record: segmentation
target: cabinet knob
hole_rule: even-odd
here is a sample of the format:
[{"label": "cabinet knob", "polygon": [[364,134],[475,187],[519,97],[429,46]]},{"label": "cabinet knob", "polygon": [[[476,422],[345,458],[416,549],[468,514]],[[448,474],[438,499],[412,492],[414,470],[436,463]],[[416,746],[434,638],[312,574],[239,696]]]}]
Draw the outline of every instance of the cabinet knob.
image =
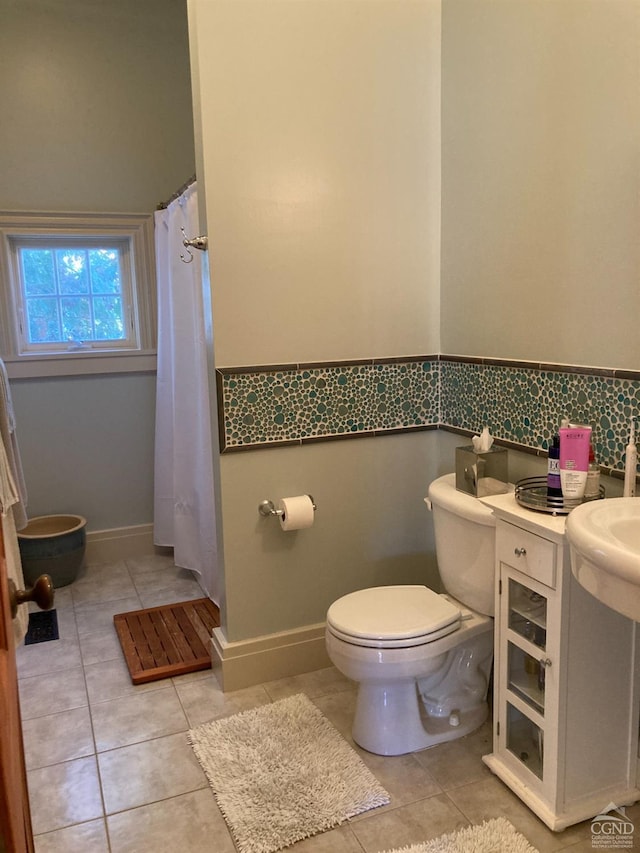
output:
[{"label": "cabinet knob", "polygon": [[517,557],[524,556],[526,555],[526,549],[523,547],[518,548],[517,546],[514,550],[514,552]]},{"label": "cabinet knob", "polygon": [[539,661],[540,665],[545,667],[548,668],[552,666],[552,662],[551,659],[547,658],[545,659],[540,659]]}]

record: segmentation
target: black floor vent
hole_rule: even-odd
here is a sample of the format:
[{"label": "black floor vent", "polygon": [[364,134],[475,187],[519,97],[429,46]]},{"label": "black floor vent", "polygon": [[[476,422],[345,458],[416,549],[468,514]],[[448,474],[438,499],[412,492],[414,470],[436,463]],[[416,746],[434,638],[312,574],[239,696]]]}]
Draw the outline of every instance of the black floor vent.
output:
[{"label": "black floor vent", "polygon": [[57,613],[55,609],[47,611],[37,611],[29,614],[29,619],[28,630],[24,641],[26,646],[27,645],[55,640],[59,639]]}]

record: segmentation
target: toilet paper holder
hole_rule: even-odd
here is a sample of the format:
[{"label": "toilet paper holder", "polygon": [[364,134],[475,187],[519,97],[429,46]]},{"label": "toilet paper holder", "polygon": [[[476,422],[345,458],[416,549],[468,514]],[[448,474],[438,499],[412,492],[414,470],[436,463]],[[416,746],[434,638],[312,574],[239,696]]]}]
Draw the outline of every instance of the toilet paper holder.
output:
[{"label": "toilet paper holder", "polygon": [[[268,517],[273,516],[278,517],[282,516],[284,513],[282,509],[277,509],[273,501],[267,499],[260,502],[258,509],[261,516]],[[312,495],[308,495],[312,503],[314,512],[316,511],[316,504]]]}]

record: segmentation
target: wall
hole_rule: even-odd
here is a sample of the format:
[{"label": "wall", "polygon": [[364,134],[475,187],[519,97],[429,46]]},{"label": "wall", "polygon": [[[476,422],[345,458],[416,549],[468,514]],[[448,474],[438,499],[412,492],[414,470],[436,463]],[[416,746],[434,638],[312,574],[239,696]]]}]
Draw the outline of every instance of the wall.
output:
[{"label": "wall", "polygon": [[4,121],[0,124],[0,149],[3,153],[0,208],[10,210],[151,212],[193,173],[193,125],[191,109],[187,27],[184,4],[175,0],[108,0],[63,0],[0,0],[2,23],[0,30],[0,104]]},{"label": "wall", "polygon": [[438,350],[439,310],[440,129],[439,124],[439,4],[413,0],[398,3],[391,0],[307,0],[302,4],[279,0],[218,0],[189,4],[192,22],[197,8],[198,42],[207,46],[197,52],[192,79],[200,81],[196,97],[204,156],[197,166],[207,192],[206,214],[216,283],[213,288],[216,364],[221,367],[429,353]]},{"label": "wall", "polygon": [[[207,198],[203,213],[211,248],[215,362],[218,367],[382,358],[433,353],[439,350],[439,136],[440,15],[438,3],[355,0],[310,0],[304,3],[220,0],[214,2],[189,2],[198,173]],[[328,604],[343,592],[374,583],[437,582],[430,528],[422,497],[438,466],[437,432],[421,432],[221,455],[220,464],[226,587],[226,634],[229,642],[322,621]],[[319,506],[313,529],[284,535],[273,520],[260,518],[256,509],[261,499],[310,491]]]},{"label": "wall", "polygon": [[[64,0],[0,0],[0,111],[3,117],[0,127],[0,210],[149,212],[170,195],[195,171],[185,4],[171,0]],[[155,398],[155,373],[11,381],[28,491],[30,515],[72,510],[86,515],[90,531],[151,522],[153,509],[153,433]]]},{"label": "wall", "polygon": [[144,375],[126,374],[122,376],[106,376],[10,381],[18,426],[17,431],[29,497],[28,508],[30,516],[53,513],[79,513],[87,518],[89,531],[147,523],[152,519],[153,445],[155,410],[155,374]]},{"label": "wall", "polygon": [[560,3],[534,0],[446,0],[442,17],[442,242],[441,321],[442,349],[444,353],[633,369],[640,369],[640,338],[636,331],[640,310],[640,113],[637,108],[640,73],[640,5],[634,0],[564,0]]}]

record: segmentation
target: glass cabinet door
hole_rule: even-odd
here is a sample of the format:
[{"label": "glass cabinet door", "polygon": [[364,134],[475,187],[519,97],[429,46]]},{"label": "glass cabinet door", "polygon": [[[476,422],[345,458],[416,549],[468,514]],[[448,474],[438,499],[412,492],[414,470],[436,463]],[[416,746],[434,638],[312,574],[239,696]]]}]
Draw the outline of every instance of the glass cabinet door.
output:
[{"label": "glass cabinet door", "polygon": [[508,579],[508,623],[511,630],[527,642],[523,643],[508,642],[507,660],[508,688],[531,707],[540,714],[544,714],[545,682],[545,667],[543,663],[547,640],[547,599],[542,595],[527,588],[512,578]]},{"label": "glass cabinet door", "polygon": [[535,723],[507,701],[507,713],[506,718],[507,724],[506,747],[541,780],[543,777],[544,733]]},{"label": "glass cabinet door", "polygon": [[508,590],[509,614],[509,627],[536,645],[542,650],[546,650],[547,599],[542,595],[526,587],[510,577]]}]

